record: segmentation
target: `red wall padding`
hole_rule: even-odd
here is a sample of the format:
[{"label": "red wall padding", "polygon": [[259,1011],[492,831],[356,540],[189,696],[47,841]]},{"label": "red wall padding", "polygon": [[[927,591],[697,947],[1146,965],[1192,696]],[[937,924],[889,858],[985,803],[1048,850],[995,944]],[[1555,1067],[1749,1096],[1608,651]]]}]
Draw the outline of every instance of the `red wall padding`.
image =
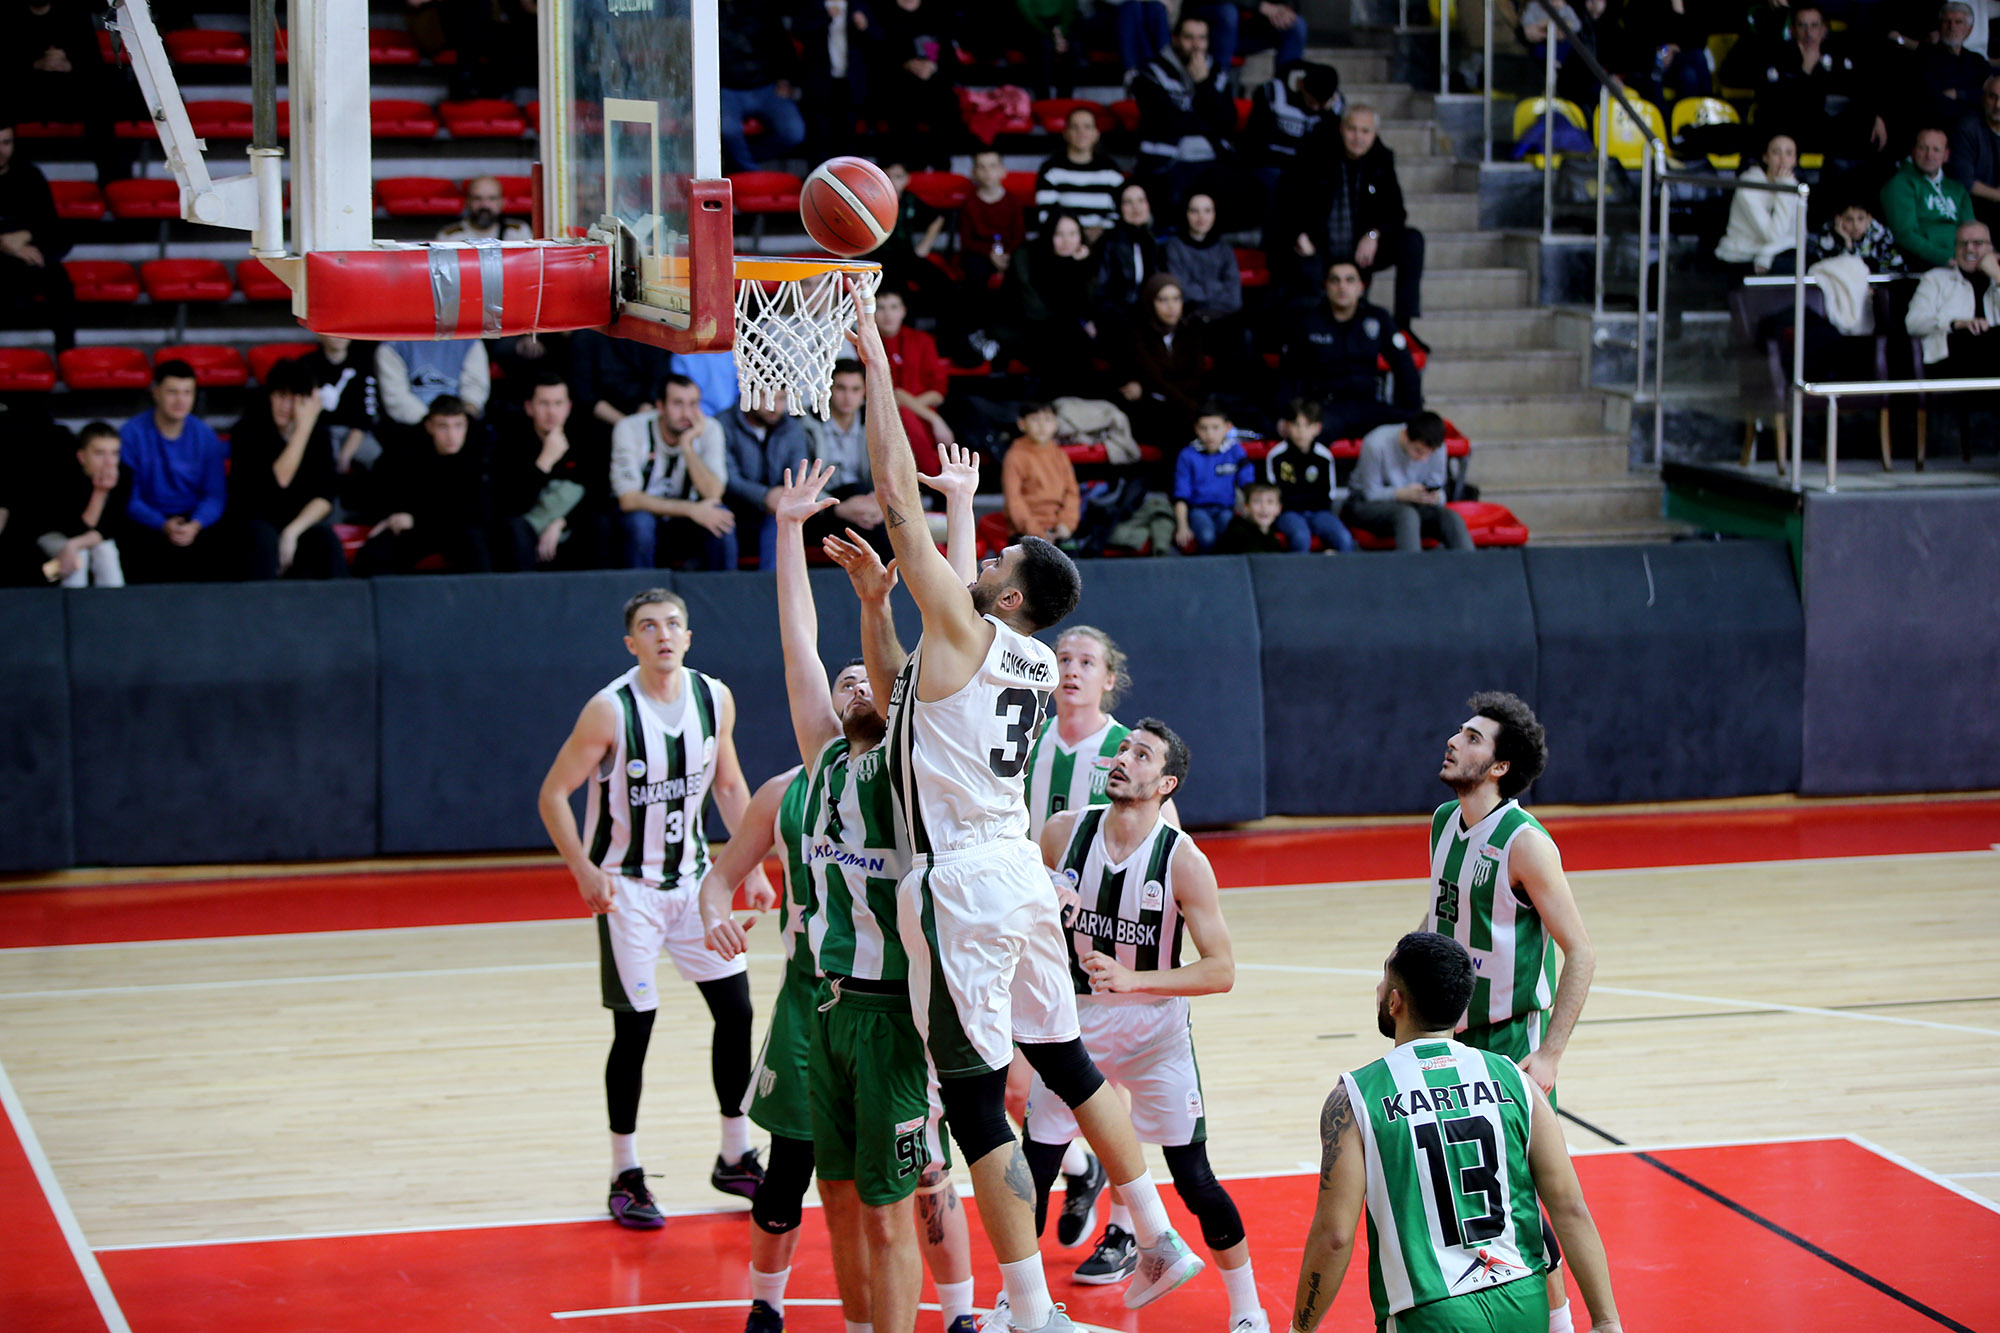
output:
[{"label": "red wall padding", "polygon": [[502,249],[503,287],[500,329],[490,331],[483,326],[483,294],[478,251],[467,246],[446,252],[459,265],[459,297],[455,322],[440,330],[435,312],[429,249],[317,252],[307,255],[306,284],[309,312],[305,322],[313,331],[372,340],[472,338],[601,327],[612,322],[610,250],[602,246],[563,245],[559,246],[508,246]]}]

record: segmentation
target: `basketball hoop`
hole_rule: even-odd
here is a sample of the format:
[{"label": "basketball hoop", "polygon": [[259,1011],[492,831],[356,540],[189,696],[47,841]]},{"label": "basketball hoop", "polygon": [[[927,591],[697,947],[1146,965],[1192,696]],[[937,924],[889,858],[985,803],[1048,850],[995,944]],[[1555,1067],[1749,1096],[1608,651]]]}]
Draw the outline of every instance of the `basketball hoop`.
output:
[{"label": "basketball hoop", "polygon": [[736,285],[735,353],[742,401],[752,409],[771,410],[783,391],[788,411],[797,416],[809,410],[825,421],[830,411],[829,394],[833,365],[849,348],[845,334],[854,327],[856,314],[844,277],[855,275],[866,300],[871,301],[882,276],[879,263],[836,259],[789,259],[737,256],[734,262]]}]

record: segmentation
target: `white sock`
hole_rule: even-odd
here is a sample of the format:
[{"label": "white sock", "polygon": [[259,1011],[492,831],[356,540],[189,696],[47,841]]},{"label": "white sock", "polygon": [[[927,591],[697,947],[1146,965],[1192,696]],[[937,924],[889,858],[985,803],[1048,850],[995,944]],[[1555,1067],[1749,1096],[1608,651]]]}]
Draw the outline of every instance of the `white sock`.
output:
[{"label": "white sock", "polygon": [[948,1326],[959,1316],[974,1313],[975,1279],[969,1278],[961,1282],[951,1283],[935,1282],[943,1322]]},{"label": "white sock", "polygon": [[1133,1224],[1131,1214],[1122,1202],[1113,1202],[1107,1216],[1107,1225],[1111,1227],[1117,1227],[1128,1234],[1132,1234]]},{"label": "white sock", "polygon": [[615,1132],[610,1135],[612,1148],[613,1178],[640,1165],[640,1160],[636,1143],[636,1134],[620,1134]]},{"label": "white sock", "polygon": [[750,1270],[750,1295],[752,1299],[762,1301],[771,1307],[773,1311],[782,1314],[784,1307],[784,1296],[791,1271],[790,1267],[775,1273],[763,1273],[752,1266]]},{"label": "white sock", "polygon": [[1047,1285],[1040,1255],[1036,1253],[1023,1260],[998,1265],[1003,1286],[1009,1302],[1011,1323],[1017,1329],[1038,1330],[1048,1323],[1053,1312],[1053,1303]]},{"label": "white sock", "polygon": [[1228,1296],[1232,1323],[1261,1311],[1261,1307],[1250,1260],[1246,1260],[1239,1268],[1230,1269],[1217,1266]]},{"label": "white sock", "polygon": [[853,1321],[844,1319],[845,1333],[873,1333],[873,1327],[872,1322]]},{"label": "white sock", "polygon": [[1573,1333],[1573,1322],[1569,1303],[1565,1301],[1563,1305],[1551,1310],[1549,1318],[1549,1333]]},{"label": "white sock", "polygon": [[750,1149],[748,1116],[739,1115],[721,1117],[721,1156],[726,1164],[737,1164]]},{"label": "white sock", "polygon": [[1089,1157],[1081,1140],[1072,1140],[1067,1150],[1061,1166],[1062,1172],[1067,1175],[1080,1176],[1087,1174],[1089,1167]]},{"label": "white sock", "polygon": [[1141,1248],[1150,1248],[1157,1243],[1161,1234],[1172,1229],[1155,1184],[1148,1173],[1143,1174],[1129,1182],[1115,1182],[1133,1221],[1132,1233]]}]

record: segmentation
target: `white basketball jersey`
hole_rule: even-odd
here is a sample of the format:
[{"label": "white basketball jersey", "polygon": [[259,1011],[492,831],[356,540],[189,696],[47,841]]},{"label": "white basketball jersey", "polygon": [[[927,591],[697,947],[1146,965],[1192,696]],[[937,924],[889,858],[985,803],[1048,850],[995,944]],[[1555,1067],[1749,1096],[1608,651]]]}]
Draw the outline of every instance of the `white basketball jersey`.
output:
[{"label": "white basketball jersey", "polygon": [[970,680],[955,693],[936,702],[919,700],[916,687],[923,651],[921,640],[894,684],[890,703],[888,748],[899,813],[908,828],[912,852],[922,856],[1026,837],[1029,824],[1022,777],[1057,679],[1056,657],[1049,647],[987,616],[995,631],[993,642]]},{"label": "white basketball jersey", "polygon": [[680,699],[662,705],[641,690],[636,666],[599,692],[619,709],[618,737],[589,786],[585,821],[590,861],[608,872],[668,888],[698,885],[710,865],[702,814],[715,773],[717,716],[715,681],[685,667]]},{"label": "white basketball jersey", "polygon": [[1063,919],[1072,947],[1071,974],[1080,1003],[1137,1004],[1160,1002],[1159,995],[1094,993],[1081,959],[1091,951],[1111,955],[1132,971],[1164,971],[1180,966],[1183,922],[1175,895],[1172,868],[1174,854],[1184,833],[1162,819],[1122,861],[1109,861],[1102,830],[1107,807],[1091,806],[1079,816],[1057,873],[1077,902],[1064,906]]}]

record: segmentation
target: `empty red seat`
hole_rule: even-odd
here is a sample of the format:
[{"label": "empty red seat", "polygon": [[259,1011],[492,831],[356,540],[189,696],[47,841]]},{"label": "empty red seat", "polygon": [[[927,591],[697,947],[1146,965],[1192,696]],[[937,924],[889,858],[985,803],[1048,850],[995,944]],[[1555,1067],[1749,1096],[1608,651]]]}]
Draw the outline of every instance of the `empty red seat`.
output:
[{"label": "empty red seat", "polygon": [[1247,289],[1267,287],[1270,281],[1270,272],[1265,254],[1260,249],[1236,248],[1234,252],[1238,267],[1241,286]]},{"label": "empty red seat", "polygon": [[56,365],[46,352],[32,348],[0,348],[0,392],[44,392],[53,389],[56,379]]},{"label": "empty red seat", "polygon": [[159,136],[156,123],[148,118],[139,120],[121,120],[113,123],[113,134],[115,138],[125,140],[157,140]]},{"label": "empty red seat", "polygon": [[[990,94],[1004,90],[973,89],[958,87],[956,91],[967,131],[984,144],[990,146],[999,134],[1026,134],[1035,127],[1031,114],[1006,109],[991,99]],[[1026,96],[1024,89],[1018,95]]]},{"label": "empty red seat", "polygon": [[[1070,444],[1059,446],[1074,466],[1106,465],[1110,463],[1108,448],[1102,444]],[[1139,445],[1139,462],[1157,462],[1163,456],[1158,448],[1150,445]]]},{"label": "empty red seat", "polygon": [[220,261],[207,259],[162,259],[144,262],[140,267],[141,280],[149,296],[156,302],[218,302],[227,300],[235,288],[229,271]]},{"label": "empty red seat", "polygon": [[251,373],[260,384],[266,382],[273,366],[282,361],[300,358],[318,349],[318,343],[311,341],[289,341],[256,344],[249,349],[248,362]]},{"label": "empty red seat", "polygon": [[195,134],[201,137],[215,139],[249,139],[252,135],[252,108],[249,102],[230,100],[199,100],[186,102],[186,110]]},{"label": "empty red seat", "polygon": [[180,187],[172,180],[134,178],[109,182],[103,188],[112,214],[119,219],[171,219],[180,217]]},{"label": "empty red seat", "polygon": [[1035,198],[1037,179],[1037,173],[1032,171],[1009,171],[1005,176],[1003,184],[1007,192],[1018,197],[1027,205],[1032,205]]},{"label": "empty red seat", "polygon": [[804,181],[791,173],[776,171],[747,171],[730,174],[734,209],[741,214],[769,214],[798,211]]},{"label": "empty red seat", "polygon": [[238,288],[249,301],[290,301],[291,289],[261,261],[254,258],[247,258],[236,263],[235,279]]},{"label": "empty red seat", "polygon": [[1100,131],[1109,128],[1112,118],[1102,105],[1092,100],[1075,98],[1057,98],[1034,101],[1031,105],[1031,118],[1043,129],[1052,134],[1060,134],[1064,129],[1071,114],[1079,108],[1090,109]]},{"label": "empty red seat", "polygon": [[98,303],[132,303],[138,299],[141,289],[139,274],[131,264],[121,261],[65,261],[64,266],[79,301]]},{"label": "empty red seat", "polygon": [[973,183],[966,177],[950,171],[924,171],[910,174],[906,189],[928,206],[940,210],[950,210],[960,208],[973,191]]},{"label": "empty red seat", "polygon": [[439,120],[433,108],[424,102],[407,99],[375,100],[371,105],[371,131],[374,138],[411,139],[429,139],[435,137],[439,129]]},{"label": "empty red seat", "polygon": [[457,217],[463,210],[463,200],[458,183],[449,179],[426,177],[378,179],[374,184],[375,198],[389,217]]},{"label": "empty red seat", "polygon": [[200,29],[186,29],[166,32],[162,37],[169,57],[175,64],[210,66],[240,66],[248,64],[250,56],[247,35],[237,32]]},{"label": "empty red seat", "polygon": [[455,138],[518,138],[526,132],[528,123],[519,106],[510,101],[498,99],[478,99],[465,101],[446,101],[437,108],[448,133]]},{"label": "empty red seat", "polygon": [[249,379],[249,370],[244,358],[234,347],[223,345],[190,344],[162,346],[153,356],[154,367],[176,360],[183,361],[195,371],[197,385],[202,388],[243,386]]},{"label": "empty red seat", "polygon": [[131,347],[77,347],[61,353],[58,359],[61,378],[71,389],[144,389],[151,384],[151,368],[143,353]]},{"label": "empty red seat", "polygon": [[1252,461],[1262,461],[1275,445],[1275,441],[1253,436],[1239,435],[1238,442],[1248,459]]},{"label": "empty red seat", "polygon": [[1490,502],[1461,501],[1449,503],[1448,507],[1458,513],[1464,521],[1476,547],[1511,546],[1525,545],[1529,537],[1529,529],[1505,506]]},{"label": "empty red seat", "polygon": [[385,29],[370,29],[368,35],[369,60],[373,65],[412,66],[421,63],[421,53],[415,39],[406,31]]},{"label": "empty red seat", "polygon": [[527,217],[532,213],[533,205],[532,182],[531,177],[523,175],[502,175],[495,178],[500,185],[503,193],[502,211],[508,216]]},{"label": "empty red seat", "polygon": [[49,182],[57,214],[61,218],[68,220],[101,220],[106,214],[105,198],[93,181],[54,180]]},{"label": "empty red seat", "polygon": [[1139,121],[1139,107],[1136,100],[1126,99],[1109,104],[1106,108],[1116,125],[1128,132],[1137,130]]},{"label": "empty red seat", "polygon": [[21,139],[56,139],[83,138],[86,128],[81,122],[62,122],[20,121],[15,126],[16,136]]},{"label": "empty red seat", "polygon": [[1236,98],[1234,101],[1236,113],[1236,129],[1240,134],[1247,126],[1253,106],[1253,101],[1249,98]]}]

